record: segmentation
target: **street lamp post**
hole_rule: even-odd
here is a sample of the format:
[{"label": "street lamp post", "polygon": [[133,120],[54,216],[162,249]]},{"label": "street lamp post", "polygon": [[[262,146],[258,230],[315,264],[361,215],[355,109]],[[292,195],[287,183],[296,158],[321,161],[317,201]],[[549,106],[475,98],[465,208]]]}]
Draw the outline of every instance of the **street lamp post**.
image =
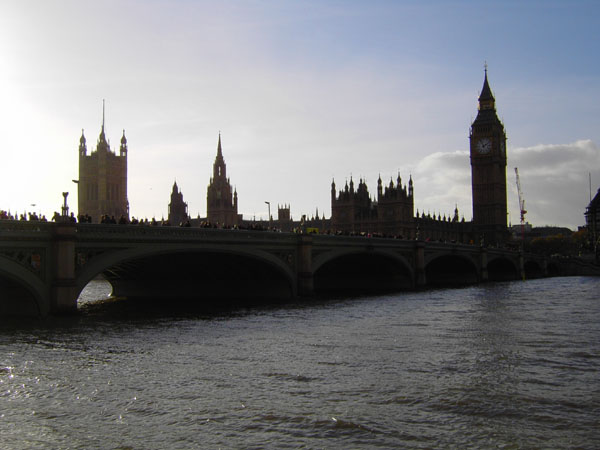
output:
[{"label": "street lamp post", "polygon": [[271,228],[271,218],[270,203],[269,201],[265,201],[265,202],[268,206],[268,210],[269,224],[269,228]]},{"label": "street lamp post", "polygon": [[[79,193],[79,180],[77,179],[72,179],[72,182],[77,185],[77,193]],[[77,211],[77,215],[81,214],[79,213],[81,212]]]},{"label": "street lamp post", "polygon": [[69,192],[63,192],[62,194],[64,199],[64,203],[61,209],[62,209],[62,217],[65,218],[69,216],[69,208],[67,202],[67,198],[69,194]]}]

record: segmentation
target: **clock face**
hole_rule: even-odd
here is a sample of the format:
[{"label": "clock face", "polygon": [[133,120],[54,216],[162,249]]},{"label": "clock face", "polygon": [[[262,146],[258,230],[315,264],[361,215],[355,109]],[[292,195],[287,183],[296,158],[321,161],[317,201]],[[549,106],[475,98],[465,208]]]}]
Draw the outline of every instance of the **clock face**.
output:
[{"label": "clock face", "polygon": [[481,138],[477,143],[477,151],[481,154],[486,154],[490,152],[492,147],[491,139],[487,138]]}]

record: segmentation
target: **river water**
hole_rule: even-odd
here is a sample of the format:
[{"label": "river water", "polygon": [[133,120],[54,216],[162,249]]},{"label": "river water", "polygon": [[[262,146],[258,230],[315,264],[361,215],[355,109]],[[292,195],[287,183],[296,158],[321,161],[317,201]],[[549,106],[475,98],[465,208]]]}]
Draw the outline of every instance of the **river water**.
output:
[{"label": "river water", "polygon": [[3,325],[0,331],[0,447],[14,449],[58,448],[155,449],[221,448],[270,449],[303,448],[317,449],[384,448],[515,448],[600,449],[600,278],[573,277],[491,284],[461,289],[440,290],[208,312],[169,312],[165,314],[121,312],[112,303],[91,307],[89,301],[106,297],[111,289],[101,282],[92,282],[82,296],[82,313],[77,317],[38,323]]}]

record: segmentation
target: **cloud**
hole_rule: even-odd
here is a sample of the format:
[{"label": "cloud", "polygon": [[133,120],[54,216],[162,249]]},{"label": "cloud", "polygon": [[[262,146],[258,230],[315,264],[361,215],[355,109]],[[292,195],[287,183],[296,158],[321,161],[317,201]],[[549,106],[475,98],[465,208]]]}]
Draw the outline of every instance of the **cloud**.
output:
[{"label": "cloud", "polygon": [[[584,212],[589,200],[589,174],[592,178],[592,195],[594,195],[600,181],[600,150],[597,144],[590,140],[580,140],[569,144],[541,144],[533,146],[508,149],[507,182],[507,190],[510,221],[514,224],[519,222],[518,198],[514,168],[518,166],[527,211],[526,220],[536,226],[553,225],[566,226],[574,229],[584,224]],[[424,157],[416,166],[413,172],[413,178],[415,182],[415,208],[425,212],[449,214],[457,204],[460,212],[469,221],[472,216],[471,177],[468,151],[458,151],[449,153],[438,152]]]},{"label": "cloud", "polygon": [[[590,189],[589,178],[591,174],[593,196],[600,182],[600,150],[597,144],[590,140],[580,140],[570,144],[550,145],[538,145],[531,147],[513,149],[509,156],[509,168],[518,167],[528,215],[527,220],[535,225],[564,225],[573,228],[584,224],[584,211],[590,200]],[[512,210],[518,213],[516,183],[509,183],[509,199],[512,192]],[[517,216],[513,214],[513,222],[517,222]]]}]

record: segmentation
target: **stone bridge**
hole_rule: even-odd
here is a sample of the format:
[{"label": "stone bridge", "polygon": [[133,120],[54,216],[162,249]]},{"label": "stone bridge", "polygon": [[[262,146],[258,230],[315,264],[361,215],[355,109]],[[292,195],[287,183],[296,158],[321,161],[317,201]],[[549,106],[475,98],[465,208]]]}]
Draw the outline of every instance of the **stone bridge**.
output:
[{"label": "stone bridge", "polygon": [[539,277],[557,274],[558,268],[543,258],[507,250],[457,244],[376,238],[194,228],[0,221],[0,314],[42,315],[76,312],[78,295],[92,279],[102,275],[112,284],[114,296],[133,298],[196,301],[218,301],[222,299],[274,299],[302,297],[325,292],[365,292],[404,290],[433,286],[463,285],[489,281]]}]

